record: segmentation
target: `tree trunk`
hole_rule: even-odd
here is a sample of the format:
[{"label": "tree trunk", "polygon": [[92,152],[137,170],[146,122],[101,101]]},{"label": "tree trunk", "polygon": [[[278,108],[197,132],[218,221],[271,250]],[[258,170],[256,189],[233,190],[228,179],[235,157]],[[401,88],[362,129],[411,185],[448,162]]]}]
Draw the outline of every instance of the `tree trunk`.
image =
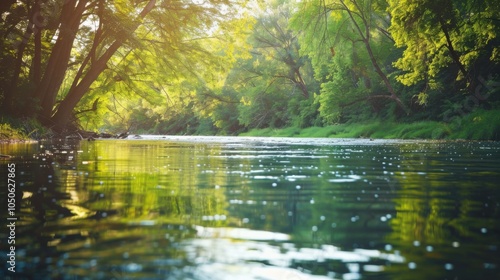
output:
[{"label": "tree trunk", "polygon": [[60,104],[55,114],[51,119],[51,123],[54,124],[53,130],[58,131],[63,130],[70,120],[74,109],[83,96],[87,93],[91,85],[106,68],[108,61],[111,57],[122,44],[122,40],[117,39],[108,49],[105,54],[94,63],[86,74],[79,83],[72,87],[65,98]]},{"label": "tree trunk", "polygon": [[[74,83],[64,100],[60,103],[56,112],[52,117],[50,122],[53,126],[54,130],[59,132],[63,130],[72,118],[73,110],[81,99],[89,90],[91,85],[106,68],[109,60],[127,39],[123,37],[118,37],[106,51],[103,55],[93,62],[88,71],[78,83]],[[156,6],[156,0],[150,0],[138,17],[142,19]],[[140,26],[139,20],[138,23],[129,31],[132,33]]]},{"label": "tree trunk", "polygon": [[41,68],[42,46],[42,38],[41,34],[43,26],[42,27],[43,22],[43,18],[40,12],[40,4],[41,0],[36,0],[34,8],[33,23],[34,21],[34,51],[32,75],[35,86],[38,86],[41,80]]},{"label": "tree trunk", "polygon": [[64,5],[61,13],[59,33],[46,67],[45,72],[39,86],[34,94],[34,98],[39,100],[42,109],[38,117],[42,123],[46,123],[51,118],[57,95],[64,79],[68,67],[68,63],[71,57],[71,53],[76,35],[80,26],[82,17],[86,7],[88,0],[83,0],[79,1],[73,0],[67,0]]}]

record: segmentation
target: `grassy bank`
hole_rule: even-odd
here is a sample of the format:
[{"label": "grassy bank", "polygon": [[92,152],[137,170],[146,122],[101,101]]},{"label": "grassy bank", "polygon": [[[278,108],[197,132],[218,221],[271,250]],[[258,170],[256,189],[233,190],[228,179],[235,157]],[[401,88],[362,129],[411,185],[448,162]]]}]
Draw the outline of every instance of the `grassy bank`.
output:
[{"label": "grassy bank", "polygon": [[53,135],[50,130],[44,127],[34,119],[25,119],[21,120],[9,118],[5,118],[1,117],[0,120],[0,142],[7,142],[26,141],[38,139],[45,139],[49,138]]},{"label": "grassy bank", "polygon": [[291,127],[279,129],[265,128],[267,129],[255,129],[239,135],[244,136],[292,137],[318,137],[341,138],[368,138],[391,139],[456,139],[479,140],[500,140],[500,110],[493,110],[491,111],[478,111],[463,117],[457,117],[452,119],[448,122],[426,121],[407,123],[402,123],[375,121],[368,123],[359,123],[343,124],[321,127],[311,127],[302,129],[295,127]]},{"label": "grassy bank", "polygon": [[[272,128],[256,129],[240,134],[240,136],[285,137],[306,137],[329,138],[366,138],[389,139],[454,139],[477,140],[500,140],[500,109],[495,110],[477,110],[465,116],[450,118],[449,122],[425,121],[403,123],[375,120],[371,122],[363,123],[350,123],[321,127],[310,127],[306,128],[290,127],[278,129]],[[53,136],[50,130],[44,127],[34,120],[30,119],[26,120],[16,120],[0,118],[0,142],[17,141],[26,141],[32,139],[47,139]]]},{"label": "grassy bank", "polygon": [[14,128],[9,124],[4,123],[4,124],[0,123],[0,141],[24,141],[29,139],[29,138],[25,133],[18,129]]}]

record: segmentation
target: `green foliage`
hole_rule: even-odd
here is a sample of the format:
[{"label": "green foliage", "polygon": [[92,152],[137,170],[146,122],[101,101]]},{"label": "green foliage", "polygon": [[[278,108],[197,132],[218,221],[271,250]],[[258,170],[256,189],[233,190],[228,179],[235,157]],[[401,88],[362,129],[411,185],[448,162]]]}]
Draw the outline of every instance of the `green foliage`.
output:
[{"label": "green foliage", "polygon": [[312,58],[316,79],[321,80],[321,91],[315,97],[321,116],[326,124],[342,123],[348,121],[369,119],[375,114],[381,114],[388,101],[395,101],[400,99],[394,90],[393,81],[388,78],[388,73],[391,69],[390,65],[394,57],[395,49],[391,38],[387,31],[388,24],[385,19],[386,15],[384,2],[378,1],[362,1],[358,0],[348,1],[339,0],[330,2],[310,1],[301,5],[301,11],[292,22],[292,27],[297,30],[304,30],[300,37],[302,44],[306,47],[301,50]]},{"label": "green foliage", "polygon": [[22,119],[2,118],[0,125],[0,140],[18,140],[41,139],[46,139],[52,137],[52,132],[48,129],[39,123],[36,119],[30,118]]},{"label": "green foliage", "polygon": [[321,137],[344,138],[404,139],[461,139],[484,140],[500,140],[500,110],[478,110],[473,113],[464,117],[454,119],[453,123],[448,123],[432,121],[425,121],[406,123],[384,122],[379,121],[362,123],[340,124],[331,126],[319,127],[309,127],[304,129],[300,129],[296,127],[291,127],[283,129],[255,129],[240,135],[245,136],[269,136],[276,137],[280,136],[295,137]]},{"label": "green foliage", "polygon": [[399,75],[398,80],[408,86],[413,85],[419,81],[425,81],[430,89],[434,89],[441,84],[436,76],[442,71],[451,71],[455,73],[455,80],[464,81],[469,85],[474,85],[476,77],[482,71],[474,69],[475,64],[480,60],[483,67],[490,67],[484,64],[495,63],[496,51],[498,44],[497,38],[500,31],[498,23],[498,16],[500,9],[496,1],[490,0],[477,2],[472,0],[462,1],[438,0],[440,1],[390,0],[388,9],[391,14],[391,24],[390,31],[394,38],[396,46],[405,48],[402,56],[396,61],[395,66],[404,71],[404,74]]},{"label": "green foliage", "polygon": [[492,110],[487,110],[479,109],[470,114],[460,118],[455,118],[449,125],[453,131],[450,138],[455,139],[464,139],[487,140],[500,140],[500,109]]},{"label": "green foliage", "polygon": [[243,102],[239,107],[239,122],[246,127],[251,128],[257,128],[270,127],[274,128],[278,127],[282,127],[289,123],[286,114],[286,104],[288,100],[288,96],[282,92],[278,91],[271,93],[266,92],[263,88],[257,86],[254,90],[247,93],[252,95],[243,97]]},{"label": "green foliage", "polygon": [[[272,0],[238,3],[226,0],[194,1],[70,1],[63,8],[57,0],[47,0],[39,7],[28,1],[12,2],[11,10],[2,12],[0,51],[0,104],[3,113],[19,119],[26,134],[36,139],[47,135],[35,118],[50,128],[59,122],[71,122],[74,127],[101,131],[158,134],[207,134],[234,135],[257,128],[276,136],[435,138],[459,138],[490,139],[497,138],[496,128],[487,127],[489,123],[496,125],[495,112],[499,109],[500,38],[498,18],[500,7],[495,1],[408,0],[400,1],[368,0],[292,1]],[[38,8],[46,21],[41,25],[30,25],[30,11],[36,13]],[[82,11],[62,12],[79,2],[88,4]],[[69,26],[72,20],[86,24]],[[152,10],[147,10],[147,4],[155,2]],[[62,27],[70,31],[61,33]]]},{"label": "green foliage", "polygon": [[24,119],[20,122],[17,125],[26,136],[31,139],[45,139],[49,138],[53,136],[51,131],[41,124],[40,122],[33,118],[26,118],[28,119]]},{"label": "green foliage", "polygon": [[27,135],[18,129],[13,128],[10,124],[6,123],[0,123],[0,141],[5,140],[24,140],[28,139]]},{"label": "green foliage", "polygon": [[[6,12],[0,28],[0,35],[8,40],[0,46],[0,57],[2,61],[0,73],[5,74],[5,86],[0,87],[0,104],[6,112],[14,113],[20,112],[21,117],[34,116],[49,126],[54,125],[60,132],[78,114],[98,98],[106,105],[105,97],[98,94],[107,88],[120,93],[127,91],[146,99],[157,106],[155,95],[166,93],[166,87],[173,83],[177,87],[182,79],[207,79],[213,73],[222,73],[209,68],[234,59],[239,51],[226,52],[227,60],[223,61],[215,55],[218,46],[207,42],[215,38],[222,39],[223,29],[230,25],[221,21],[246,23],[234,12],[239,3],[226,0],[213,0],[201,2],[167,1],[160,0],[134,1],[129,0],[113,1],[109,0],[97,1],[86,0],[65,2],[63,6],[56,0],[43,1],[18,1],[13,4],[13,12]],[[103,123],[93,122],[88,118],[77,116],[87,126],[99,126]],[[230,48],[242,41],[234,38],[231,42],[219,43],[218,50],[223,45]],[[236,34],[234,30],[225,29],[226,34]],[[103,112],[97,112],[97,117],[101,119]],[[235,30],[244,30],[241,26]]]},{"label": "green foliage", "polygon": [[[228,111],[218,107],[212,116],[218,116],[219,120],[214,120],[215,125],[219,127],[226,127],[222,132],[239,131],[242,127],[247,129],[269,127],[276,128],[286,126],[294,123],[301,126],[313,124],[318,117],[310,96],[319,87],[314,79],[312,67],[309,58],[299,53],[300,47],[296,33],[288,27],[293,5],[282,1],[273,2],[257,15],[255,25],[249,40],[253,48],[249,56],[238,60],[234,68],[230,71],[222,92],[230,93],[230,100],[240,102],[236,107],[233,103],[220,103],[221,106],[228,106]],[[238,118],[229,117],[228,113],[236,114]]]},{"label": "green foliage", "polygon": [[288,102],[287,113],[290,117],[290,121],[291,125],[296,127],[303,128],[314,126],[320,126],[322,123],[321,119],[319,115],[318,106],[317,102],[314,102],[314,96],[307,99],[297,98],[293,98]]},{"label": "green foliage", "polygon": [[239,117],[238,105],[239,101],[234,100],[238,98],[238,93],[234,91],[226,90],[225,89],[223,97],[225,98],[223,102],[218,102],[214,107],[210,115],[211,122],[219,134],[226,135],[231,135],[239,133],[243,128],[238,119]]}]

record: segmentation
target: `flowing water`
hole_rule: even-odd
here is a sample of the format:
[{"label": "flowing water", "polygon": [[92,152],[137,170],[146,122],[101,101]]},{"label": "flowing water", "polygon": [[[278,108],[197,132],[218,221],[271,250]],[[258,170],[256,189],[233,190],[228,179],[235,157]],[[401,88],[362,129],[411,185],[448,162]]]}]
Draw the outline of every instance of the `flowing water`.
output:
[{"label": "flowing water", "polygon": [[[7,178],[15,174],[16,205],[13,216],[9,216],[7,203],[1,203],[0,216],[5,225],[15,218],[15,273],[9,271],[12,252],[8,242],[12,232],[4,225],[1,232],[2,279],[335,279],[500,279],[500,142],[439,142],[383,140],[201,137],[163,137],[145,136],[139,139],[23,144],[2,144],[0,152],[13,157],[0,159],[1,199],[7,201]],[[15,164],[15,171],[8,169]]]}]

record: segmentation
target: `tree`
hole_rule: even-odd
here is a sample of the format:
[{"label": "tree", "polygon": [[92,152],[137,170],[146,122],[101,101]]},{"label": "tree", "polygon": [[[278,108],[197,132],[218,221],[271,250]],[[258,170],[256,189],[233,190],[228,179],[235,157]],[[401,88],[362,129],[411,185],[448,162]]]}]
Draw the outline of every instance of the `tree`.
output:
[{"label": "tree", "polygon": [[425,85],[419,99],[425,102],[429,89],[439,88],[443,81],[439,79],[439,75],[444,72],[450,73],[453,77],[452,81],[463,85],[458,87],[464,89],[471,95],[475,95],[479,76],[486,77],[497,70],[500,59],[499,36],[500,7],[497,1],[493,0],[478,1],[474,0],[455,1],[447,0],[409,0],[401,1],[389,0],[388,10],[391,15],[391,26],[389,30],[394,38],[397,47],[405,48],[402,56],[394,65],[405,72],[398,76],[398,80],[405,85],[410,86],[423,81]]},{"label": "tree", "polygon": [[[295,5],[286,1],[261,1],[262,6],[254,12],[256,22],[248,41],[252,47],[249,57],[240,59],[229,74],[225,85],[224,92],[231,96],[231,100],[241,101],[238,107],[238,122],[247,128],[278,127],[289,125],[293,119],[300,118],[300,111],[292,111],[290,103],[312,102],[312,94],[317,88],[317,84],[312,74],[312,67],[309,59],[299,53],[300,47],[298,40],[298,33],[289,28],[289,24]],[[230,111],[234,111],[234,105],[229,105],[232,109],[227,111],[222,108],[218,108],[220,117]],[[235,123],[223,125],[229,127],[238,127]],[[301,110],[300,106],[295,105],[293,109]]]},{"label": "tree", "polygon": [[362,101],[367,101],[373,104],[386,100],[394,101],[400,111],[407,112],[406,107],[400,97],[389,76],[390,67],[385,67],[393,47],[393,40],[387,30],[388,26],[385,9],[384,1],[346,0],[336,0],[332,1],[308,1],[303,3],[293,22],[293,28],[305,30],[301,39],[305,46],[304,52],[311,56],[316,74],[316,78],[323,82],[321,94],[318,98],[321,114],[327,118],[329,122],[337,122],[343,108],[352,106]]},{"label": "tree", "polygon": [[292,31],[288,26],[291,19],[293,6],[282,1],[278,1],[274,3],[268,3],[269,6],[267,12],[261,15],[257,21],[252,39],[254,40],[254,50],[257,60],[262,64],[262,58],[268,63],[272,63],[269,61],[274,61],[281,69],[277,69],[276,73],[269,75],[274,78],[283,80],[291,84],[299,90],[301,94],[304,98],[308,98],[310,94],[308,88],[310,80],[306,82],[307,77],[304,77],[303,71],[307,73],[307,58],[299,54],[300,47],[296,32]]},{"label": "tree", "polygon": [[[196,39],[204,36],[215,23],[231,15],[232,0],[187,1],[141,0],[27,0],[14,4],[16,13],[9,13],[1,28],[4,37],[10,39],[11,45],[2,47],[2,61],[14,61],[13,71],[2,69],[2,73],[8,74],[9,86],[2,88],[2,108],[12,113],[20,115],[34,114],[41,122],[61,132],[73,118],[74,110],[83,97],[89,93],[93,84],[104,72],[114,72],[112,58],[119,56],[124,59],[139,49],[154,53],[167,71],[175,72],[179,69],[189,67],[195,63],[190,57],[197,53],[199,59],[202,53],[206,58],[208,53],[201,48]],[[9,67],[2,62],[3,68]]]}]

